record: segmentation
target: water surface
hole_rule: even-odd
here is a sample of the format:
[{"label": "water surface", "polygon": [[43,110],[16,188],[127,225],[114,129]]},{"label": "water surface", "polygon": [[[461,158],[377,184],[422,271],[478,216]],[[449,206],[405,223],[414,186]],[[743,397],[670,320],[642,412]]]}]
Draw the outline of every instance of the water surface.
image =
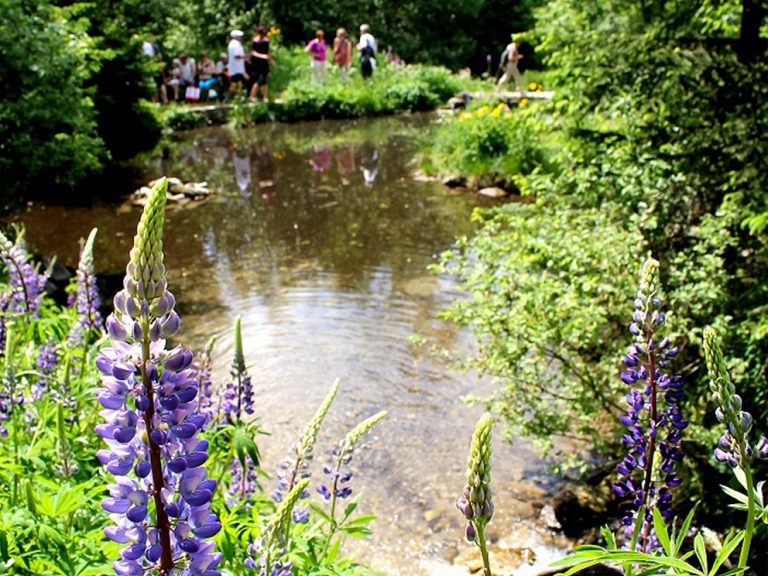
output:
[{"label": "water surface", "polygon": [[[266,470],[274,472],[281,457],[297,438],[336,377],[341,380],[341,391],[320,435],[315,480],[334,442],[356,423],[384,408],[390,413],[365,440],[366,448],[355,455],[353,489],[365,491],[360,510],[376,515],[375,538],[349,543],[362,560],[389,574],[428,574],[469,546],[461,541],[464,526],[453,504],[461,491],[470,436],[483,407],[467,407],[460,399],[462,395],[487,393],[491,385],[475,375],[451,371],[448,360],[431,349],[471,349],[472,336],[438,319],[438,313],[459,296],[452,278],[431,275],[426,268],[462,234],[470,233],[469,216],[478,201],[468,193],[455,193],[439,184],[413,180],[414,136],[427,128],[430,117],[416,116],[363,121],[269,126],[249,130],[205,129],[174,137],[140,162],[145,182],[165,174],[187,181],[207,181],[217,196],[196,206],[168,210],[165,245],[170,287],[178,299],[185,342],[200,349],[211,334],[218,334],[215,374],[219,382],[225,378],[232,351],[231,326],[236,315],[242,315],[245,352],[255,386],[258,418],[271,435],[260,440]],[[77,241],[95,225],[101,229],[95,250],[98,272],[118,274],[124,267],[140,209],[105,205],[90,208],[32,205],[16,219],[26,223],[30,246],[46,254],[56,253],[70,266],[76,265]],[[552,543],[537,517],[550,486],[545,467],[525,441],[511,444],[496,443],[494,480],[497,512],[490,536],[508,549]],[[412,339],[416,334],[427,343],[419,346]]]}]

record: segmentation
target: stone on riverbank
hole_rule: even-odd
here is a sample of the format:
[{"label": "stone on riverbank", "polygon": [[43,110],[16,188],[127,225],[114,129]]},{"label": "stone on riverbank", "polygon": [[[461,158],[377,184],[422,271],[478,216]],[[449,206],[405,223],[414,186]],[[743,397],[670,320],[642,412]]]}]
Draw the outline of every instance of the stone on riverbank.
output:
[{"label": "stone on riverbank", "polygon": [[[208,182],[182,182],[179,178],[169,177],[167,197],[169,207],[174,206],[180,207],[185,206],[193,202],[198,203],[211,197],[215,193],[208,189]],[[157,181],[157,179],[136,190],[129,198],[128,203],[134,206],[138,206],[143,207],[146,203],[148,195],[150,191]]]}]

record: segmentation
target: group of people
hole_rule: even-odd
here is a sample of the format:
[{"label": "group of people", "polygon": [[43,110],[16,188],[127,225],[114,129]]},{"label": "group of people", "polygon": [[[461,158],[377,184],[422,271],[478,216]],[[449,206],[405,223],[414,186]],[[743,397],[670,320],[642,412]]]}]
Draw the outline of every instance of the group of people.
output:
[{"label": "group of people", "polygon": [[205,51],[201,51],[199,61],[183,52],[172,60],[170,68],[165,63],[157,45],[149,41],[143,41],[142,46],[142,52],[147,58],[157,61],[158,65],[155,81],[157,92],[162,102],[186,100],[215,99],[221,94],[225,93],[229,85],[228,58],[227,53],[221,53],[218,60],[214,62]]},{"label": "group of people", "polygon": [[[306,45],[305,50],[311,57],[312,83],[326,83],[327,77],[328,47],[326,43],[324,29],[317,29],[315,37]],[[376,66],[376,60],[377,44],[368,24],[361,24],[360,29],[360,37],[355,46],[359,56],[361,75],[364,79],[371,78]],[[348,80],[353,58],[353,42],[344,28],[338,28],[333,44],[332,51],[332,62],[338,67],[342,82]]]}]

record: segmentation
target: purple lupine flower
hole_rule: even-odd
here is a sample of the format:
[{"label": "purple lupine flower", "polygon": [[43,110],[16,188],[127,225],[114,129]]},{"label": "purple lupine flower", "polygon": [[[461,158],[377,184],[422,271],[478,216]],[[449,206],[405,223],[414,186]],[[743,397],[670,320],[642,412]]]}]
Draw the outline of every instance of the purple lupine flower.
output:
[{"label": "purple lupine flower", "polygon": [[323,467],[323,472],[329,479],[327,484],[323,483],[318,486],[316,490],[325,500],[331,502],[331,509],[335,510],[336,499],[345,499],[352,495],[352,488],[348,484],[353,474],[343,468],[351,463],[356,446],[361,437],[369,431],[372,427],[386,416],[387,411],[382,411],[360,423],[345,436],[333,449],[334,461]]},{"label": "purple lupine flower", "polygon": [[230,372],[230,380],[225,387],[221,409],[227,421],[233,424],[243,421],[245,415],[252,415],[254,411],[254,402],[251,378],[247,370],[243,351],[241,329],[241,320],[238,315],[235,320],[234,335],[234,350],[233,361]]},{"label": "purple lupine flower", "polygon": [[98,399],[105,422],[95,428],[108,446],[96,455],[116,480],[108,486],[110,497],[103,500],[102,507],[109,512],[113,524],[104,530],[107,537],[126,546],[121,550],[121,559],[113,563],[116,574],[130,576],[157,573],[161,576],[220,576],[217,566],[222,559],[207,540],[221,530],[221,525],[209,507],[217,481],[206,477],[207,442],[196,437],[206,420],[198,411],[198,386],[192,367],[193,353],[180,345],[167,351],[165,338],[178,332],[179,318],[174,309],[175,299],[168,290],[162,248],[162,235],[167,182],[163,180],[153,188],[138,227],[122,290],[114,298],[115,310],[106,321],[112,345],[102,349],[96,363],[102,374]]},{"label": "purple lupine flower", "polygon": [[645,509],[637,544],[638,549],[646,552],[659,547],[652,523],[652,509],[657,508],[665,519],[670,519],[673,514],[671,490],[682,482],[675,468],[683,458],[681,441],[683,430],[689,425],[681,413],[679,404],[683,397],[683,379],[679,376],[665,373],[670,360],[678,354],[678,349],[671,346],[668,338],[659,339],[657,332],[664,325],[665,315],[662,309],[663,304],[658,295],[658,262],[650,258],[643,264],[639,289],[634,304],[633,320],[628,331],[635,336],[635,344],[631,345],[624,360],[625,369],[620,380],[631,387],[626,395],[627,411],[619,420],[628,430],[622,437],[629,451],[616,468],[619,478],[612,488],[618,497],[631,499],[627,514],[622,519],[627,539],[632,536],[640,508]]},{"label": "purple lupine flower", "polygon": [[245,455],[245,465],[244,467],[239,458],[233,458],[229,468],[231,478],[228,490],[227,504],[232,506],[240,502],[251,500],[252,496],[260,491],[258,480],[257,466],[252,460],[250,455]]},{"label": "purple lupine flower", "polygon": [[212,378],[212,351],[216,341],[216,336],[212,336],[207,343],[202,353],[198,354],[193,364],[199,385],[199,407],[200,413],[206,417],[206,425],[210,423],[215,416],[217,408],[214,398],[214,394]]},{"label": "purple lupine flower", "polygon": [[32,400],[38,400],[42,398],[48,386],[48,380],[55,370],[57,365],[57,350],[55,345],[40,345],[36,361],[36,365],[38,372],[38,379],[31,387],[31,394]]},{"label": "purple lupine flower", "polygon": [[100,310],[101,302],[99,295],[94,271],[93,248],[97,229],[93,228],[82,248],[76,276],[75,291],[70,306],[77,310],[78,317],[69,335],[69,345],[74,346],[81,346],[88,343],[87,335],[92,331],[102,329],[103,321]]},{"label": "purple lupine flower", "polygon": [[[278,484],[272,496],[275,501],[280,502],[285,494],[289,493],[300,479],[307,479],[311,477],[310,466],[314,458],[314,448],[320,428],[335,398],[339,388],[339,380],[336,380],[313,417],[308,423],[298,442],[292,447],[291,452],[281,463],[278,473]],[[294,520],[300,523],[307,523],[310,515],[307,509],[295,509]],[[309,497],[309,490],[304,490],[300,495],[301,500]],[[330,471],[327,466],[323,469]],[[330,498],[330,493],[326,501]]]},{"label": "purple lupine flower", "polygon": [[0,352],[4,352],[6,345],[6,329],[9,314],[34,313],[40,305],[40,301],[45,285],[50,274],[50,269],[40,274],[30,262],[24,248],[23,230],[17,236],[16,241],[12,243],[4,234],[0,233],[0,259],[5,267],[9,284],[9,291],[0,296]]},{"label": "purple lupine flower", "polygon": [[30,262],[25,251],[22,232],[17,237],[13,244],[6,236],[0,233],[0,258],[6,268],[11,291],[9,304],[7,310],[12,313],[32,312],[36,311],[40,304],[40,299],[49,275],[49,270],[41,275]]}]

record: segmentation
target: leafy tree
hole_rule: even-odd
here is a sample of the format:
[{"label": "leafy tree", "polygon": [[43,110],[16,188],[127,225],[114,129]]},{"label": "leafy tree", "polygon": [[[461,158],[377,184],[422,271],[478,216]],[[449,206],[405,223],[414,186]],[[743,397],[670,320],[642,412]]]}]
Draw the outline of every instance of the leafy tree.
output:
[{"label": "leafy tree", "polygon": [[501,379],[493,404],[513,427],[548,441],[558,433],[587,439],[585,446],[610,449],[618,439],[594,417],[606,406],[617,414],[621,407],[619,363],[628,341],[626,307],[632,296],[633,263],[649,251],[662,263],[663,284],[672,312],[669,317],[673,340],[682,343],[680,370],[686,373],[692,438],[712,444],[702,404],[707,388],[699,357],[700,328],[708,324],[728,329],[729,361],[742,387],[755,399],[756,420],[768,416],[764,303],[766,299],[766,203],[768,145],[765,140],[767,68],[759,59],[745,58],[755,40],[746,41],[739,25],[742,6],[733,2],[699,3],[556,0],[538,11],[536,34],[558,87],[558,100],[542,110],[561,126],[559,170],[516,177],[521,190],[537,199],[533,206],[504,208],[482,217],[486,222],[480,233],[446,259],[469,289],[473,300],[456,305],[450,315],[474,328],[482,345],[476,363]]},{"label": "leafy tree", "polygon": [[0,64],[0,74],[4,85],[0,99],[0,179],[4,184],[4,194],[13,199],[26,186],[42,188],[73,183],[100,168],[106,156],[98,133],[92,95],[85,85],[92,76],[94,62],[91,56],[94,41],[86,33],[88,22],[82,18],[78,7],[58,8],[46,2],[23,0],[9,0],[0,4],[0,19],[4,24],[0,39],[0,50],[3,54]]}]

